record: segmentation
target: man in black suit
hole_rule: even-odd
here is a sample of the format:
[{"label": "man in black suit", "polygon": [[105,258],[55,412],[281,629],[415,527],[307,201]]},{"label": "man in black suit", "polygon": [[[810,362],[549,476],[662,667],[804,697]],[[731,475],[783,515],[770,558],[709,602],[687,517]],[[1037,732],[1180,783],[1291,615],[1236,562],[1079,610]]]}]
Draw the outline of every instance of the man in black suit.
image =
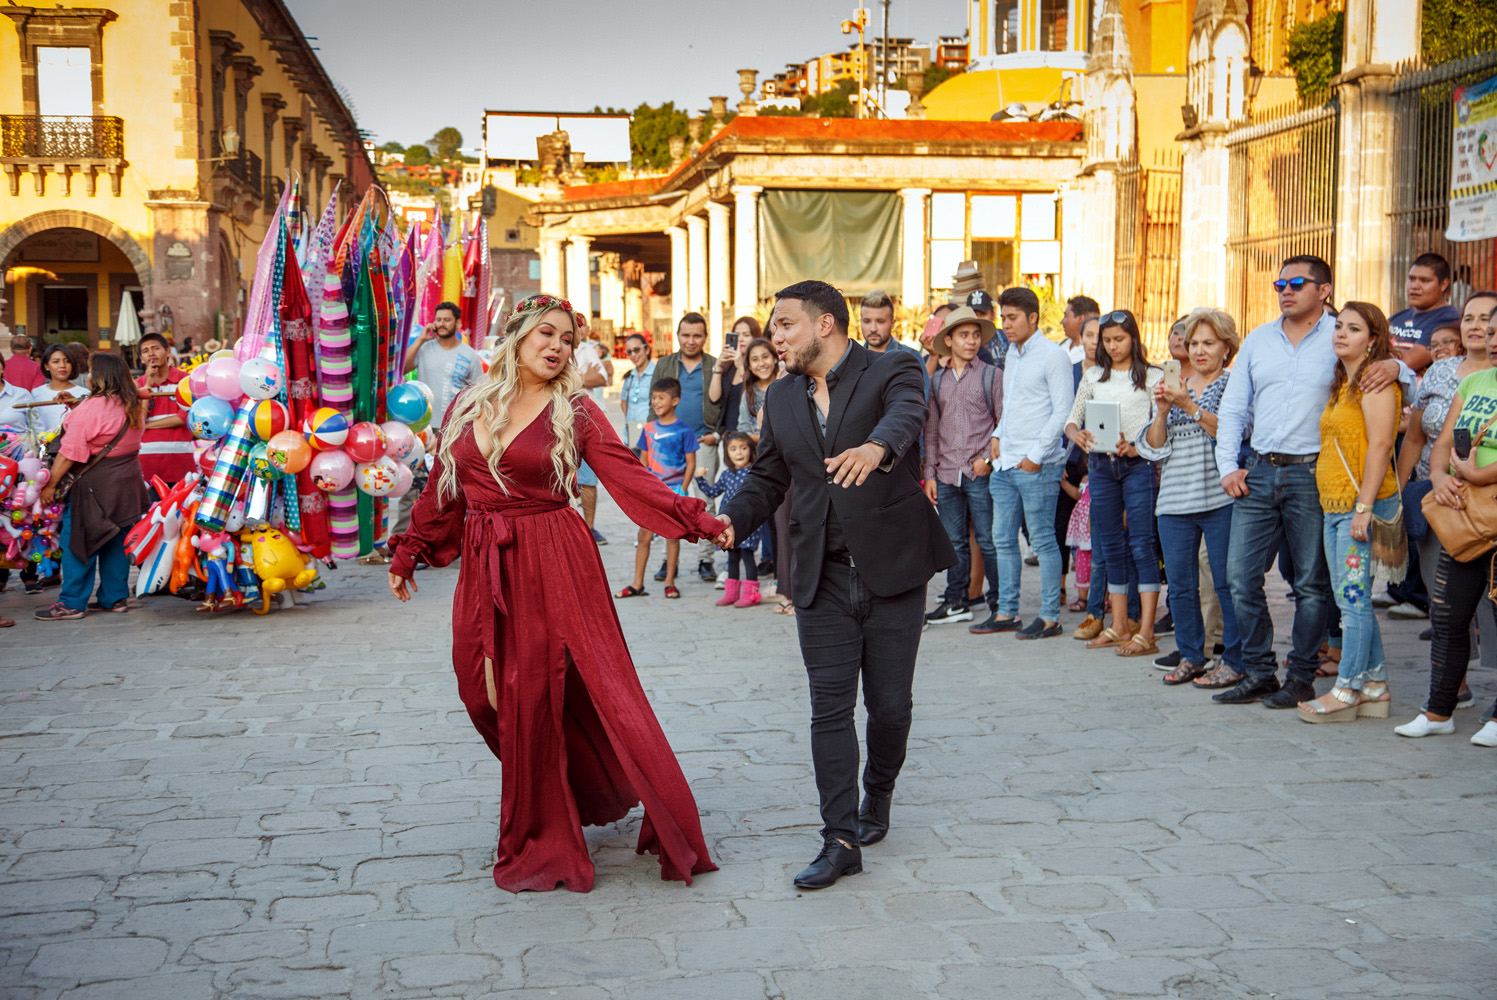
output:
[{"label": "man in black suit", "polygon": [[[790,522],[796,618],[812,703],[812,751],[823,821],[823,849],[794,882],[803,889],[821,889],[862,870],[860,845],[876,844],[887,833],[893,788],[905,758],[912,707],[912,679],[923,623],[923,607],[929,579],[957,561],[937,514],[921,489],[918,446],[926,415],[922,365],[909,351],[871,352],[848,339],[848,310],[841,292],[822,281],[803,281],[779,291],[770,323],[770,338],[792,377],[774,383],[766,395],[758,457],[745,484],[718,516],[729,524],[718,542],[728,547],[771,517],[794,482]],[[864,802],[857,808],[858,742],[853,715],[860,675],[868,714]]]}]

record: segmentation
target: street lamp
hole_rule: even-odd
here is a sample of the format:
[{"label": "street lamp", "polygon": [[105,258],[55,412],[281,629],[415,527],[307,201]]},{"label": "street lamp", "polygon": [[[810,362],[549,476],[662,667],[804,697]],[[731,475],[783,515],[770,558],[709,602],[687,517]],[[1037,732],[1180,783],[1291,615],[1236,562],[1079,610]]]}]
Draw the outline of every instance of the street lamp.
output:
[{"label": "street lamp", "polygon": [[868,20],[867,10],[861,4],[854,16],[841,22],[841,30],[843,34],[849,34],[855,30],[858,35],[858,100],[854,116],[859,119],[864,118],[865,92],[865,71],[866,61],[864,35]]}]

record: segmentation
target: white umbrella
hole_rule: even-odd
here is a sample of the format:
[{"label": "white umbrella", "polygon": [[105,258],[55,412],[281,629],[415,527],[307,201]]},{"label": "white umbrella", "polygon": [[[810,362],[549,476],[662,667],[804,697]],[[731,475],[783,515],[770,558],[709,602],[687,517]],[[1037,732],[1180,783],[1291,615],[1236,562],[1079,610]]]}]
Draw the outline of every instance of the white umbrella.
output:
[{"label": "white umbrella", "polygon": [[133,298],[128,291],[123,291],[122,295],[114,337],[115,343],[121,346],[137,345],[141,341],[142,331],[135,307]]}]

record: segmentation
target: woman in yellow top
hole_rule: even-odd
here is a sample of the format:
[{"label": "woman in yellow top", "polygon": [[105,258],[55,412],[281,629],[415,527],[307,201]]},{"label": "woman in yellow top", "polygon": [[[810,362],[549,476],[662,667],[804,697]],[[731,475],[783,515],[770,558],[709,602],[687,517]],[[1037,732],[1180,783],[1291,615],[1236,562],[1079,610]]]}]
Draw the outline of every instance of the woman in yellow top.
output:
[{"label": "woman in yellow top", "polygon": [[1321,450],[1316,465],[1317,486],[1324,515],[1324,549],[1344,635],[1337,682],[1326,696],[1299,704],[1300,719],[1310,723],[1352,721],[1360,717],[1388,718],[1390,699],[1383,646],[1371,599],[1373,578],[1369,534],[1373,515],[1388,519],[1398,510],[1398,486],[1392,455],[1402,403],[1400,388],[1395,384],[1375,392],[1362,392],[1360,377],[1363,366],[1394,357],[1388,321],[1377,305],[1348,301],[1337,316],[1332,345],[1338,359],[1329,402],[1320,421]]}]

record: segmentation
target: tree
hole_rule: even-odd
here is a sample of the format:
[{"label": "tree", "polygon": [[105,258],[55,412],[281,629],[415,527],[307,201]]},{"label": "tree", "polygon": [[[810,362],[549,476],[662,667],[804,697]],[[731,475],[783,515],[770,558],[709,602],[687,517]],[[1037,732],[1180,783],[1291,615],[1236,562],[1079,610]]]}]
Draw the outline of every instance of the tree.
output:
[{"label": "tree", "polygon": [[408,147],[405,151],[404,159],[407,165],[427,165],[433,160],[428,146],[419,144]]},{"label": "tree", "polygon": [[634,111],[630,129],[630,137],[633,166],[637,168],[663,170],[670,166],[671,160],[669,145],[670,138],[674,136],[687,137],[689,116],[675,107],[674,102],[667,102],[657,107],[642,102]]},{"label": "tree", "polygon": [[1287,40],[1285,59],[1295,76],[1298,95],[1303,102],[1322,100],[1328,95],[1331,81],[1340,71],[1344,44],[1344,14],[1338,11],[1316,21],[1302,22],[1294,27]]},{"label": "tree", "polygon": [[380,151],[397,156],[401,156],[405,152],[405,148],[399,142],[393,141],[388,141],[378,148]]},{"label": "tree", "polygon": [[938,86],[955,74],[951,69],[934,64],[927,66],[923,73],[924,93],[928,94]]},{"label": "tree", "polygon": [[1473,54],[1492,45],[1492,39],[1497,32],[1497,6],[1489,0],[1422,0],[1422,51],[1427,62],[1439,62],[1465,55]]},{"label": "tree", "polygon": [[429,142],[429,146],[434,147],[438,157],[444,160],[452,160],[462,146],[462,136],[458,129],[450,126],[439,129]]}]

